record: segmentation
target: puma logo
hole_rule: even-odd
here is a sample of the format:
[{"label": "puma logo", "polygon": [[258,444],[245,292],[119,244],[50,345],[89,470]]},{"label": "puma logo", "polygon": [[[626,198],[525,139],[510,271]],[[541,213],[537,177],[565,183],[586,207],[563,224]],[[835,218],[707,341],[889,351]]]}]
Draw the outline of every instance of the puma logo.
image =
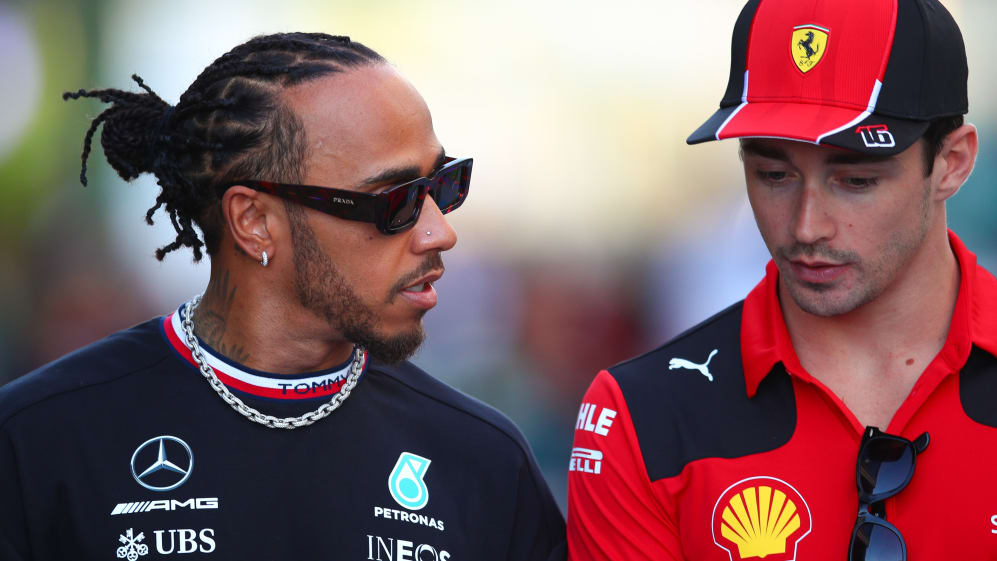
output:
[{"label": "puma logo", "polygon": [[709,355],[707,361],[702,364],[696,364],[682,358],[672,358],[669,362],[669,370],[681,368],[693,370],[697,370],[705,376],[709,381],[713,382],[713,377],[709,370],[708,366],[713,357],[719,352],[715,348]]}]

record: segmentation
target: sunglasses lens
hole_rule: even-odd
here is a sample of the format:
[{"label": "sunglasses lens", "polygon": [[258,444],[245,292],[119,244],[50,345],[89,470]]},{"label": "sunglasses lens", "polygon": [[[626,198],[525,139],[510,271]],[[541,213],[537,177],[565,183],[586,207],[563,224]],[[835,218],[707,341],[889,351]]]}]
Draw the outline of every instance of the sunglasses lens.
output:
[{"label": "sunglasses lens", "polygon": [[450,212],[462,204],[469,186],[471,160],[469,159],[448,169],[430,179],[424,178],[390,190],[386,192],[387,206],[383,207],[385,227],[381,230],[389,234],[402,231],[415,224],[427,192],[431,195],[442,213]]},{"label": "sunglasses lens", "polygon": [[432,196],[443,213],[449,212],[460,206],[467,193],[470,177],[470,165],[459,165],[438,177],[432,187]]},{"label": "sunglasses lens", "polygon": [[895,493],[906,484],[912,474],[914,463],[914,453],[912,447],[907,443],[889,438],[876,438],[866,443],[861,451],[859,463],[859,482],[862,492],[867,496]]},{"label": "sunglasses lens", "polygon": [[849,560],[854,561],[905,561],[905,549],[900,536],[886,526],[869,523],[863,523],[856,528],[853,537]]},{"label": "sunglasses lens", "polygon": [[390,192],[388,197],[387,218],[388,229],[394,231],[410,225],[415,222],[416,215],[416,211],[419,207],[420,197],[420,189],[418,185],[412,185],[407,188],[397,189]]}]

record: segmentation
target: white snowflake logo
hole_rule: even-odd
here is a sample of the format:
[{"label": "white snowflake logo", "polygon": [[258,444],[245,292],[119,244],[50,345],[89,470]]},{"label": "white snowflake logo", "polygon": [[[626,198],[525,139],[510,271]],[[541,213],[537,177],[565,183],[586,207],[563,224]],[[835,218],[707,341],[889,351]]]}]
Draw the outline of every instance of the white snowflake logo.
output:
[{"label": "white snowflake logo", "polygon": [[119,535],[119,540],[123,545],[117,548],[116,554],[119,559],[127,558],[130,561],[135,561],[141,556],[148,554],[148,545],[139,543],[145,539],[144,532],[140,532],[136,537],[133,533],[133,529],[129,528],[124,535]]}]

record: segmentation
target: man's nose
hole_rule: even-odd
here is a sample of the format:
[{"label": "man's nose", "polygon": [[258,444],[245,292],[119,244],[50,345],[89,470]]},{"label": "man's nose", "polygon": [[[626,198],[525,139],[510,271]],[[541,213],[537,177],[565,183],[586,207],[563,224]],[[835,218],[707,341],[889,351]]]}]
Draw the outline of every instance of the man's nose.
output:
[{"label": "man's nose", "polygon": [[455,231],[440,210],[432,196],[427,194],[417,222],[413,228],[414,231],[412,235],[414,252],[419,253],[431,250],[446,251],[452,248],[456,244],[457,236]]},{"label": "man's nose", "polygon": [[793,235],[797,242],[805,244],[812,244],[833,238],[836,232],[836,227],[830,211],[822,185],[818,185],[808,180],[800,190],[791,225]]}]

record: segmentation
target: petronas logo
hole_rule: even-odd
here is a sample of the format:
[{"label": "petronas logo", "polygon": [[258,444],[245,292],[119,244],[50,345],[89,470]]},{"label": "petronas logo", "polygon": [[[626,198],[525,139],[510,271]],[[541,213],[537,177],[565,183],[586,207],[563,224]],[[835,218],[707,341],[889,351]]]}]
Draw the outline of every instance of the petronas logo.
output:
[{"label": "petronas logo", "polygon": [[424,480],[425,474],[432,460],[407,452],[402,452],[388,478],[388,488],[393,499],[401,506],[409,510],[419,510],[427,505],[429,498],[429,492]]}]

